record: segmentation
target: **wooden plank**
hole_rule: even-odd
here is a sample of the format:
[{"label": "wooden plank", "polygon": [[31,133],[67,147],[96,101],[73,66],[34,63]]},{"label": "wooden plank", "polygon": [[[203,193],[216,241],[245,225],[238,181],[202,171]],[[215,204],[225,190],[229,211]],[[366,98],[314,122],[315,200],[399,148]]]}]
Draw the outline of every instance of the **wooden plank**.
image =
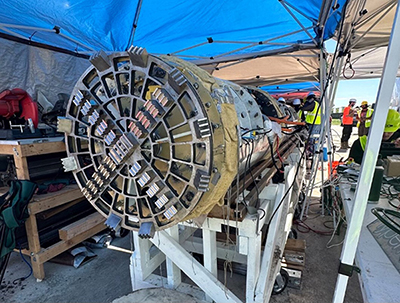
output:
[{"label": "wooden plank", "polygon": [[[204,266],[213,276],[217,277],[218,272],[217,263],[217,247],[216,232],[211,230],[206,229],[202,229],[203,239],[203,250],[204,262]],[[206,300],[207,302],[211,302],[213,301],[211,297],[206,294]]]},{"label": "wooden plank", "polygon": [[[172,289],[176,289],[181,283],[182,282],[181,277],[181,272],[179,268],[168,258],[166,259],[167,273],[167,280],[168,282],[167,287]],[[179,230],[178,225],[176,225],[171,227],[166,230],[171,237],[176,241],[179,241]]]},{"label": "wooden plank", "polygon": [[69,202],[83,197],[82,193],[77,185],[69,185],[59,191],[42,195],[34,195],[32,202],[28,204],[29,213],[34,214],[47,210],[54,208],[54,207],[62,205]]},{"label": "wooden plank", "polygon": [[25,225],[31,259],[32,268],[34,277],[39,281],[43,280],[45,276],[43,264],[38,260],[35,254],[41,251],[38,231],[36,217],[34,214],[31,214],[26,221]]},{"label": "wooden plank", "polygon": [[20,156],[25,157],[39,155],[55,153],[66,151],[66,147],[64,142],[60,141],[56,142],[45,142],[29,144],[18,145],[20,154]]},{"label": "wooden plank", "polygon": [[42,250],[41,252],[36,254],[35,256],[39,263],[43,263],[58,255],[63,252],[72,247],[78,244],[88,238],[107,228],[102,221],[101,223],[88,230],[84,231],[75,237],[67,241],[60,241],[53,245],[47,248]]},{"label": "wooden plank", "polygon": [[67,203],[61,206],[56,207],[53,209],[48,210],[37,214],[37,218],[40,220],[45,220],[59,213],[84,200],[86,198],[82,197]]},{"label": "wooden plank", "polygon": [[213,218],[226,219],[227,217],[228,211],[230,220],[241,222],[244,218],[247,213],[246,207],[242,204],[238,204],[238,210],[236,213],[236,209],[229,207],[226,205],[221,206],[217,205],[215,206],[207,216],[211,218]]},{"label": "wooden plank", "polygon": [[16,153],[18,150],[18,145],[16,144],[0,144],[0,154],[5,155],[16,155]]},{"label": "wooden plank", "polygon": [[282,261],[285,262],[290,268],[289,264],[291,264],[305,267],[305,253],[301,252],[300,252],[285,250],[283,254],[283,258]]},{"label": "wooden plank", "polygon": [[14,155],[14,161],[16,170],[17,178],[20,180],[28,180],[30,179],[28,166],[27,159],[28,158],[24,157]]},{"label": "wooden plank", "polygon": [[82,231],[88,230],[92,228],[101,223],[104,223],[106,219],[99,213],[97,212],[86,217],[72,223],[60,229],[59,230],[59,235],[60,239],[66,241],[71,239],[82,233]]},{"label": "wooden plank", "polygon": [[305,252],[306,245],[306,241],[304,240],[296,239],[292,239],[288,238],[285,246],[285,250],[303,252]]}]

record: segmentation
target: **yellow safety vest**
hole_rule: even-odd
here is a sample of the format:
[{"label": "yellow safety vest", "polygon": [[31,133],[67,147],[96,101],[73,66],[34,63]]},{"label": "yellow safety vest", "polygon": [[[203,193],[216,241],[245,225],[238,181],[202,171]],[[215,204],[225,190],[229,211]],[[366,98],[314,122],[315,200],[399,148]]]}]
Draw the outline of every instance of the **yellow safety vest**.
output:
[{"label": "yellow safety vest", "polygon": [[365,149],[367,141],[367,136],[365,135],[363,136],[362,136],[359,138],[361,146],[363,151],[365,151]]},{"label": "yellow safety vest", "polygon": [[302,110],[299,110],[297,114],[298,114],[298,117],[301,122],[302,114]]},{"label": "yellow safety vest", "polygon": [[[369,108],[368,109],[366,114],[366,118],[370,118],[371,117],[373,113],[373,109]],[[365,123],[365,127],[368,128],[369,128],[371,124],[371,120],[366,120]],[[361,110],[359,110],[358,112],[358,116],[360,119],[361,115]],[[357,126],[358,128],[360,125],[360,121],[358,121]]]},{"label": "yellow safety vest", "polygon": [[[305,122],[309,124],[321,125],[321,109],[318,103],[318,102],[315,101],[315,105],[313,111],[308,111],[306,115]],[[314,123],[314,118],[315,118],[315,122]],[[316,119],[315,117],[316,116]]]}]

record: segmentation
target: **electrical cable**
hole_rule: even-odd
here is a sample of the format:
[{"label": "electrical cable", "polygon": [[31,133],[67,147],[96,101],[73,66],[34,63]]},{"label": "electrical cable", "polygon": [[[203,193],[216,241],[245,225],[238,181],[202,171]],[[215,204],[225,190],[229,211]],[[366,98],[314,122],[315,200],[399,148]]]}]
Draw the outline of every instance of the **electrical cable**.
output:
[{"label": "electrical cable", "polygon": [[22,251],[20,243],[18,243],[19,251],[19,253],[22,259],[28,266],[30,270],[29,274],[26,276],[20,278],[14,279],[12,283],[15,285],[25,280],[31,276],[33,272],[33,269],[31,264],[27,261],[22,253]]},{"label": "electrical cable", "polygon": [[400,220],[400,212],[388,209],[378,207],[376,208],[372,208],[371,211],[380,221],[392,230],[396,232],[398,234],[400,234],[400,224],[396,222],[391,218],[388,216],[390,215]]},{"label": "electrical cable", "polygon": [[[301,161],[302,161],[307,149],[305,148],[303,151],[299,160],[292,184],[290,186],[275,209],[270,218],[268,224],[269,226],[272,221],[275,215],[280,207],[283,203],[296,181],[297,176],[299,172],[300,166]],[[323,99],[326,93],[327,88],[329,84],[329,80],[331,79],[333,71],[334,64],[339,54],[339,43],[337,43],[333,58],[326,82],[321,95],[320,100],[324,100]],[[344,18],[342,18],[338,37],[340,38],[342,33],[344,22]],[[311,136],[311,132],[309,132],[308,137],[306,141],[306,145],[310,140]],[[345,14],[347,6],[347,1],[343,9],[342,13]],[[314,126],[316,121],[317,115],[315,115],[313,121],[312,126]],[[321,106],[321,102],[320,104],[319,102],[318,107],[316,112],[318,113],[319,110]]]}]

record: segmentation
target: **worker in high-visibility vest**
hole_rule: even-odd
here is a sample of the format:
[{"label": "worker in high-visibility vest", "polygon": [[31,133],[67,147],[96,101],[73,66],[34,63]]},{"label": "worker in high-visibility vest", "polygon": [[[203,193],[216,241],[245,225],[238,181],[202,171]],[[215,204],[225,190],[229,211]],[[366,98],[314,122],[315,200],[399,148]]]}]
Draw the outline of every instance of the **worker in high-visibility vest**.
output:
[{"label": "worker in high-visibility vest", "polygon": [[[385,125],[384,132],[382,138],[382,142],[392,142],[392,136],[400,127],[400,115],[397,111],[393,109],[389,109]],[[349,159],[353,159],[355,163],[361,164],[365,149],[367,141],[367,135],[363,135],[356,140],[351,147],[349,155]]]},{"label": "worker in high-visibility vest", "polygon": [[357,116],[358,124],[357,122],[358,132],[358,136],[363,136],[368,134],[368,132],[371,122],[373,113],[373,109],[368,106],[368,102],[366,101],[362,101],[361,105],[361,109],[358,111]]},{"label": "worker in high-visibility vest", "polygon": [[353,125],[354,113],[355,113],[354,109],[353,109],[356,103],[356,99],[352,97],[349,101],[349,105],[348,106],[344,108],[342,119],[342,126],[343,128],[341,140],[341,150],[346,151],[349,147],[348,142],[351,136]]},{"label": "worker in high-visibility vest", "polygon": [[311,168],[320,132],[321,126],[321,109],[315,94],[311,91],[307,96],[304,104],[300,109],[299,113],[303,116],[310,133],[310,137],[308,139],[306,147],[306,157],[307,161],[306,162],[307,174],[310,173],[309,169]]},{"label": "worker in high-visibility vest", "polygon": [[304,115],[306,124],[307,124],[309,129],[312,134],[319,134],[320,130],[321,118],[321,108],[319,104],[315,94],[311,91],[306,98],[306,102],[304,104],[301,108],[301,110]]}]

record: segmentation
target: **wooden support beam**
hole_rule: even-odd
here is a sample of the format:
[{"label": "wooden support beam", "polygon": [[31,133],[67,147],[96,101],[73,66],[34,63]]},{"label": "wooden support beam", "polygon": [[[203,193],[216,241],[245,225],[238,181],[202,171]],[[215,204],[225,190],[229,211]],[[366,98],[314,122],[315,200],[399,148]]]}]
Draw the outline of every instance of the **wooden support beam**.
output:
[{"label": "wooden support beam", "polygon": [[153,239],[149,240],[166,255],[194,282],[209,296],[216,302],[241,302],[241,300],[237,297],[228,289],[212,274],[206,269],[183,248],[165,231],[158,231]]},{"label": "wooden support beam", "polygon": [[28,180],[30,179],[28,166],[27,162],[27,158],[25,157],[18,156],[14,155],[14,160],[17,177],[20,180]]},{"label": "wooden support beam", "polygon": [[[167,275],[168,285],[167,283],[168,288],[175,289],[180,285],[182,281],[181,278],[181,272],[179,268],[167,257],[166,261],[167,271]],[[166,230],[171,237],[172,238],[176,241],[178,242],[179,240],[179,229],[178,225],[176,225],[169,228]]]},{"label": "wooden support beam", "polygon": [[100,224],[105,222],[105,219],[100,213],[96,212],[92,214],[91,214],[86,217],[72,223],[60,229],[59,230],[59,235],[60,239],[66,241],[71,239],[82,233],[83,230],[88,230]]},{"label": "wooden support beam", "polygon": [[108,227],[102,222],[90,229],[85,231],[73,238],[67,241],[61,241],[49,247],[44,249],[35,255],[35,256],[39,263],[43,263],[49,260],[68,249],[74,246],[103,230]]},{"label": "wooden support beam", "polygon": [[32,199],[31,203],[28,204],[29,214],[35,214],[47,210],[52,209],[56,207],[77,199],[83,198],[83,194],[77,185],[69,185],[59,191],[42,195],[34,195]]},{"label": "wooden support beam", "polygon": [[36,254],[40,252],[41,250],[38,231],[36,218],[35,214],[31,214],[28,218],[25,223],[30,255],[31,255],[31,261],[33,273],[35,278],[39,281],[43,280],[45,276],[43,263],[38,259]]}]

